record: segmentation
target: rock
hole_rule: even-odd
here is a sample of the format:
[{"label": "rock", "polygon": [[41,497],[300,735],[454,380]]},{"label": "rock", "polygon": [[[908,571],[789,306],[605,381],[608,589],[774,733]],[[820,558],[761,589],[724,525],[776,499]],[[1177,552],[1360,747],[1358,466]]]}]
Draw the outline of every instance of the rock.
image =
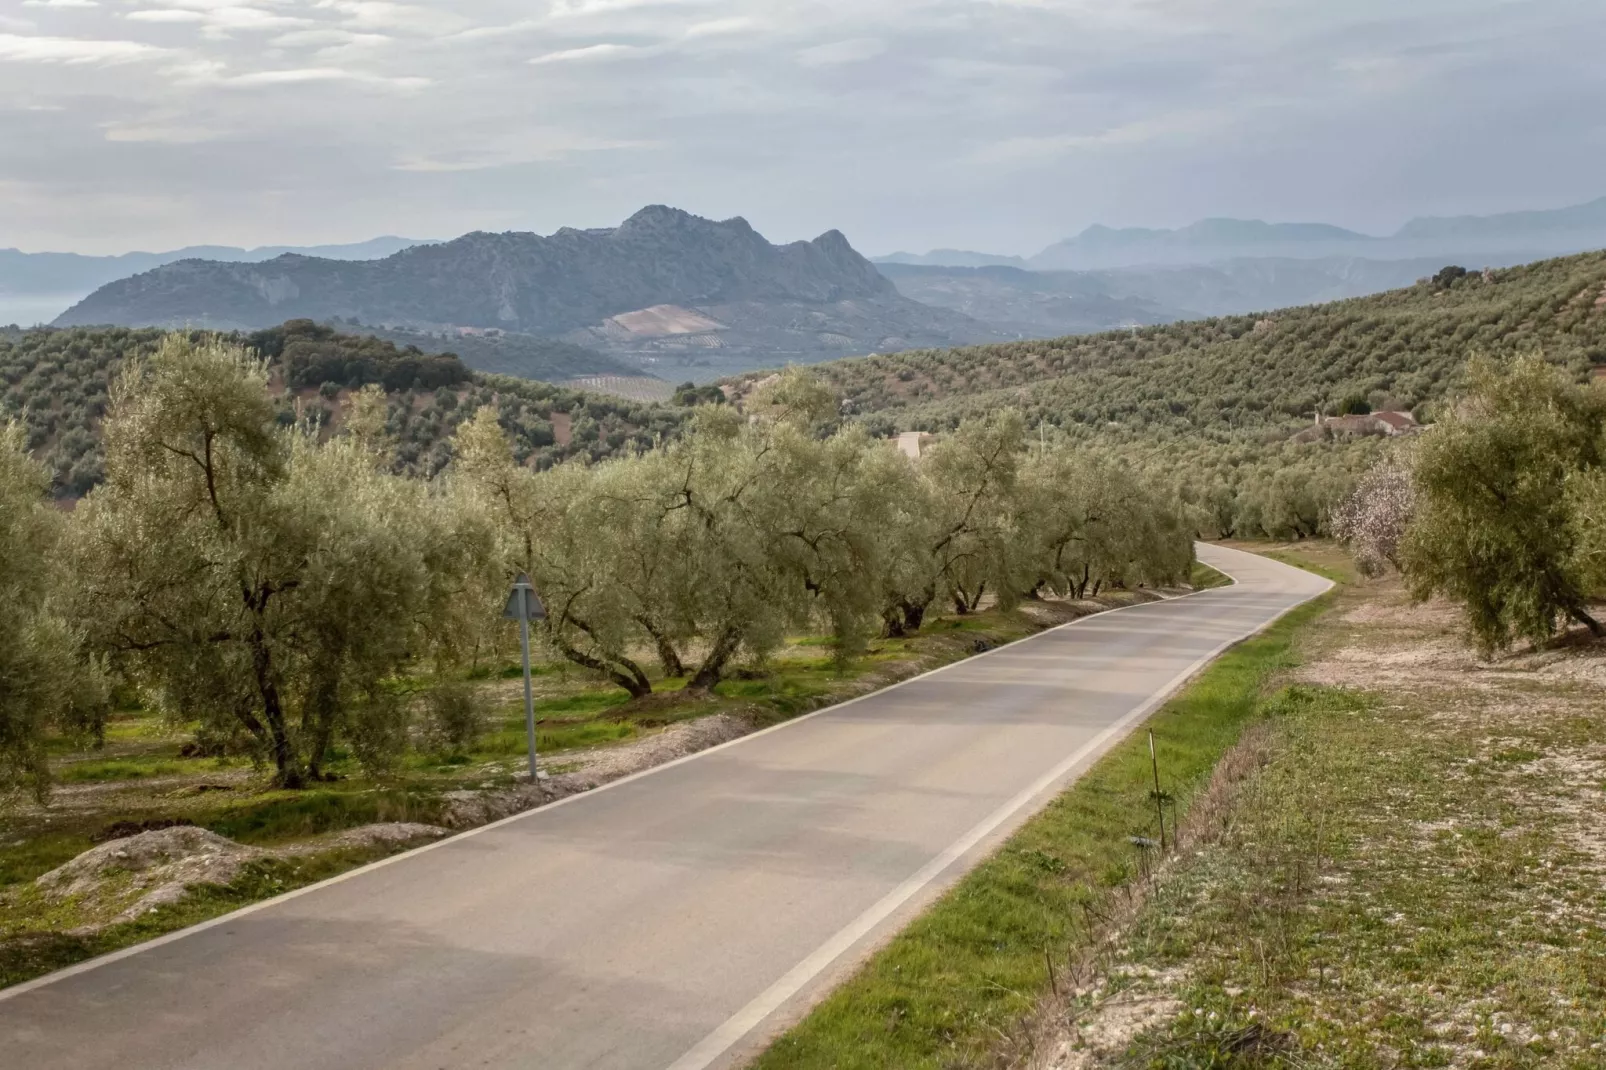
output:
[{"label": "rock", "polygon": [[423,840],[438,839],[449,834],[449,830],[437,826],[418,823],[396,822],[366,825],[339,833],[328,839],[307,847],[308,852],[336,848],[344,848],[401,845]]},{"label": "rock", "polygon": [[182,826],[145,832],[99,845],[36,879],[35,884],[49,898],[60,900],[113,896],[119,900],[130,899],[112,920],[129,920],[157,906],[177,902],[194,885],[225,885],[233,881],[247,863],[266,857],[268,852],[245,846],[198,827]]},{"label": "rock", "polygon": [[444,793],[446,804],[443,814],[443,822],[451,829],[463,829],[490,823],[542,804],[554,796],[544,781],[533,787],[527,784],[505,791],[483,791],[463,790]]},{"label": "rock", "polygon": [[199,827],[184,825],[148,831],[103,843],[36,879],[35,884],[44,895],[59,902],[77,898],[98,915],[97,925],[130,920],[158,906],[179,902],[194,886],[226,886],[236,879],[247,864],[260,860],[304,857],[335,849],[407,845],[448,835],[448,830],[432,825],[396,822],[360,826],[320,840],[271,850],[243,845]]}]

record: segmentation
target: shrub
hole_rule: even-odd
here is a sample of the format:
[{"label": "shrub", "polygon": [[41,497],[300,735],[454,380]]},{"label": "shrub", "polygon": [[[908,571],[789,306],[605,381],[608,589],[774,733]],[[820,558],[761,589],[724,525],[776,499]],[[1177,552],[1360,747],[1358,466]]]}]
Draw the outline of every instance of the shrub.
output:
[{"label": "shrub", "polygon": [[424,739],[430,750],[445,753],[459,753],[470,749],[483,734],[486,718],[484,704],[478,691],[469,684],[456,682],[439,685],[424,696]]}]

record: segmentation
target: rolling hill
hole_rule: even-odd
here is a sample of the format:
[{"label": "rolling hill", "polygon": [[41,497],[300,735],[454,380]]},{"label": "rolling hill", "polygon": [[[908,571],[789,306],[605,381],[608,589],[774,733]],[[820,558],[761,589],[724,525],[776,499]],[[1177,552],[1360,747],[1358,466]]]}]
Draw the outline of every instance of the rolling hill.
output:
[{"label": "rolling hill", "polygon": [[882,355],[823,364],[818,370],[877,431],[947,428],[962,418],[1010,406],[1022,409],[1032,422],[1072,428],[1170,434],[1234,434],[1284,436],[1351,395],[1369,399],[1374,405],[1427,410],[1446,395],[1470,355],[1538,351],[1582,377],[1606,362],[1606,253],[1593,253],[1457,277],[1454,273],[1379,295],[1256,315],[1226,317],[1057,339]]},{"label": "rolling hill", "polygon": [[[269,358],[283,424],[303,417],[327,425],[338,419],[340,401],[351,389],[373,382],[385,387],[390,399],[390,426],[397,470],[428,476],[438,472],[449,460],[449,440],[457,425],[483,404],[497,405],[521,462],[542,468],[572,457],[595,459],[648,447],[677,433],[688,413],[681,407],[651,404],[469,369],[455,354],[432,354],[367,335],[344,334],[306,320],[235,337]],[[124,361],[154,353],[165,332],[159,328],[109,328],[0,330],[0,422],[19,418],[27,428],[30,448],[51,467],[59,497],[76,498],[103,478],[99,425],[108,405],[109,386]]]}]

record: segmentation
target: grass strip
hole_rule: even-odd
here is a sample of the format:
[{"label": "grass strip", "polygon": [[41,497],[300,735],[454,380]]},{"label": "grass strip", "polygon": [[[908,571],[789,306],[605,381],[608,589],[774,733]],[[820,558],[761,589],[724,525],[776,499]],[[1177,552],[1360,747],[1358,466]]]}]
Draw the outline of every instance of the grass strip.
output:
[{"label": "grass strip", "polygon": [[1201,561],[1196,560],[1193,564],[1189,580],[1190,586],[1196,590],[1212,589],[1231,585],[1233,581],[1223,573]]},{"label": "grass strip", "polygon": [[[1031,1012],[1049,985],[1048,958],[1064,961],[1066,949],[1089,937],[1089,915],[1112,889],[1136,878],[1140,862],[1130,837],[1157,833],[1147,735],[1135,731],[861,968],[859,972],[755,1060],[755,1070],[849,1070],[853,1068],[945,1068],[983,1061]],[[1256,716],[1270,678],[1296,664],[1295,638],[1330,605],[1330,594],[1294,610],[1265,631],[1229,650],[1146,722],[1157,738],[1163,787],[1182,812],[1249,721]]]}]

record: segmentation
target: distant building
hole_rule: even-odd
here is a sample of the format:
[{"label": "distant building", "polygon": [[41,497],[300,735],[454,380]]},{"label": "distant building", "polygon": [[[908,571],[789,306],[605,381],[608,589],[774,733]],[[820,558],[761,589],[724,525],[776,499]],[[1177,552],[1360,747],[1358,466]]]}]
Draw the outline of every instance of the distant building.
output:
[{"label": "distant building", "polygon": [[1373,419],[1387,426],[1386,434],[1393,435],[1407,434],[1420,430],[1421,426],[1410,413],[1399,411],[1385,411],[1371,414]]},{"label": "distant building", "polygon": [[1313,442],[1328,438],[1349,438],[1369,436],[1383,436],[1392,437],[1416,433],[1423,428],[1410,413],[1401,411],[1384,411],[1374,413],[1327,417],[1317,412],[1313,426],[1292,437],[1299,442]]}]

